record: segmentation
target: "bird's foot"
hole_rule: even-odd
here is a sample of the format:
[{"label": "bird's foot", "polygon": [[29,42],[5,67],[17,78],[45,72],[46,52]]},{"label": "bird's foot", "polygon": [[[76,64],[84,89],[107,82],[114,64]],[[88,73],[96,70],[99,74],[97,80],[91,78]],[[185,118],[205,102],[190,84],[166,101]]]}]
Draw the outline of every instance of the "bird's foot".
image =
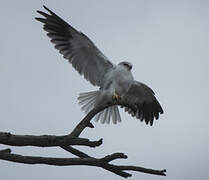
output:
[{"label": "bird's foot", "polygon": [[118,94],[114,93],[113,96],[113,100],[115,101],[119,101],[121,98]]}]

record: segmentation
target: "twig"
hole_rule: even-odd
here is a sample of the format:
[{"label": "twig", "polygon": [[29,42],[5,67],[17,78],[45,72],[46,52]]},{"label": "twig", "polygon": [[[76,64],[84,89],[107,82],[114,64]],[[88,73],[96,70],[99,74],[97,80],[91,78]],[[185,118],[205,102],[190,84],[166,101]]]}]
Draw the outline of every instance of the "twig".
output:
[{"label": "twig", "polygon": [[166,176],[166,169],[160,170],[149,169],[147,168],[135,166],[115,166],[115,167],[120,169],[121,170],[128,170],[141,172],[149,174],[158,175]]},{"label": "twig", "polygon": [[89,158],[90,156],[85,153],[74,148],[70,146],[62,146],[60,147],[67,151],[75,155],[76,156],[80,157],[81,158]]},{"label": "twig", "polygon": [[7,148],[7,149],[0,150],[0,153],[11,153],[11,149]]}]

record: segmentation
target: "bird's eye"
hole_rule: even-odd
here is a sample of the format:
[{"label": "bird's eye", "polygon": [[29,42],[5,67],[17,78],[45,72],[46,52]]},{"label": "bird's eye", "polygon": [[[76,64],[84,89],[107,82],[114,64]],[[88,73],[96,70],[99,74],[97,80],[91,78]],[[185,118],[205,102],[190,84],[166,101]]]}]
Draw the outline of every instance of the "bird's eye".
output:
[{"label": "bird's eye", "polygon": [[132,68],[132,64],[131,66],[129,63],[123,63],[124,66],[129,70],[133,69]]}]

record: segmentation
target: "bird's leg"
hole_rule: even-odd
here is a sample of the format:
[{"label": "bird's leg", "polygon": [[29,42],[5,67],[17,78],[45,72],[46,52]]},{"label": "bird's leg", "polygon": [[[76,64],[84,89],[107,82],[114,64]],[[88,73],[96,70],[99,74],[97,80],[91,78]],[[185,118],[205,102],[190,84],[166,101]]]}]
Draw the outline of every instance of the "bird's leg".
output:
[{"label": "bird's leg", "polygon": [[113,96],[113,100],[115,101],[119,101],[120,100],[120,96],[114,91]]}]

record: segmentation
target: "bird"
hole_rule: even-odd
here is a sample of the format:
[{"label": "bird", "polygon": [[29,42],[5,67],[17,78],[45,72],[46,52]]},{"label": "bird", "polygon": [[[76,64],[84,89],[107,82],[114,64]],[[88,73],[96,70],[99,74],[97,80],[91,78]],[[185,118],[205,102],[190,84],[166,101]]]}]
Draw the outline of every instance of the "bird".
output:
[{"label": "bird", "polygon": [[119,101],[123,102],[129,106],[117,105],[113,105],[106,108],[102,111],[96,114],[95,121],[99,121],[103,124],[110,124],[111,121],[114,125],[121,121],[121,117],[119,111],[119,107],[123,108],[126,112],[149,125],[153,126],[153,122],[159,118],[159,114],[163,114],[163,110],[160,104],[156,98],[153,90],[145,84],[135,80],[131,71],[133,66],[131,62],[123,61],[116,65],[109,60],[96,46],[85,34],[77,30],[48,8],[43,6],[47,13],[42,11],[37,10],[37,12],[42,17],[35,17],[36,20],[43,23],[43,27],[54,46],[63,56],[66,59],[71,63],[75,70],[93,85],[99,87],[99,89],[94,91],[81,93],[79,95],[78,100],[82,110],[86,113],[90,112],[94,108],[104,104]]}]

